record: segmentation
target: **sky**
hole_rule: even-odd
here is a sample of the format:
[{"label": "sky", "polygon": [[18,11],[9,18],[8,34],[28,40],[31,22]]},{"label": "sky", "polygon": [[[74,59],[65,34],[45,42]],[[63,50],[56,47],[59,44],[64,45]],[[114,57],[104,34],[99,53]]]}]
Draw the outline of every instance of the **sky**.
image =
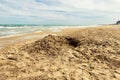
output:
[{"label": "sky", "polygon": [[114,23],[118,20],[120,19],[120,0],[0,0],[0,24],[33,24],[50,25],[89,25],[106,24],[110,24]]}]

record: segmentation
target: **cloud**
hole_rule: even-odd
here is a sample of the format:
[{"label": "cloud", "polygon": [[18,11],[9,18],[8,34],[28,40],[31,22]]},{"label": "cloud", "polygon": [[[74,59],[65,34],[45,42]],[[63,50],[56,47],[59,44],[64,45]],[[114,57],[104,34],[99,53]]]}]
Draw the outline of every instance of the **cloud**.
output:
[{"label": "cloud", "polygon": [[10,23],[15,23],[17,20],[19,24],[19,20],[16,19],[20,19],[21,24],[23,20],[23,23],[27,22],[37,23],[41,23],[41,22],[45,24],[49,23],[54,24],[82,24],[86,24],[87,21],[87,24],[99,24],[112,23],[120,18],[119,13],[120,15],[120,8],[119,3],[120,5],[120,0],[0,0],[0,23],[3,23],[2,19],[4,19],[4,23],[7,23],[11,19],[14,21]]}]

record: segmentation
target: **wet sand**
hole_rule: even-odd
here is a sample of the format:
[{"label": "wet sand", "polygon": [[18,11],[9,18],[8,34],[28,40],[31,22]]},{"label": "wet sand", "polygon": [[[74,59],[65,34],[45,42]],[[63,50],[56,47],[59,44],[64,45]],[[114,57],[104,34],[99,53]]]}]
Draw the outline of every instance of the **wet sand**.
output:
[{"label": "wet sand", "polygon": [[[120,26],[118,25],[110,25],[108,26],[103,26],[91,28],[72,28],[64,29],[60,32],[49,32],[47,31],[43,33],[40,32],[36,33],[27,34],[25,35],[6,38],[0,39],[1,43],[5,41],[8,42],[4,48],[0,50],[0,80],[119,80],[120,78]],[[52,35],[45,35],[47,34],[54,34]],[[10,42],[8,41],[14,41],[12,42],[8,43]]]}]

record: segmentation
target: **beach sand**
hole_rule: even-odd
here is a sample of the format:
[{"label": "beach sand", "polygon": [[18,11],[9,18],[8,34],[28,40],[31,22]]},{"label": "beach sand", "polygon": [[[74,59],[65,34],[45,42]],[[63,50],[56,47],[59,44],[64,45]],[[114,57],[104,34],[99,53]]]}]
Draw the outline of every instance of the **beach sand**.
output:
[{"label": "beach sand", "polygon": [[120,78],[120,25],[105,25],[107,26],[102,26],[90,28],[68,28],[64,29],[60,32],[52,32],[48,31],[40,32],[33,33],[19,36],[8,37],[4,38],[0,38],[0,47],[1,45],[0,54],[0,80],[119,80]]}]

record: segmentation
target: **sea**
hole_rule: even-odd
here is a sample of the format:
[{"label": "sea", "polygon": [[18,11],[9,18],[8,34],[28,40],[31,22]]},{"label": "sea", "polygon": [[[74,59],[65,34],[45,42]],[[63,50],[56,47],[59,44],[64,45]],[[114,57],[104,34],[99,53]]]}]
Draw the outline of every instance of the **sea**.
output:
[{"label": "sea", "polygon": [[0,38],[12,36],[17,35],[26,34],[34,32],[41,32],[46,30],[50,31],[54,31],[55,32],[60,31],[64,28],[76,28],[81,27],[79,28],[86,27],[94,27],[99,25],[84,26],[78,25],[71,25],[73,26],[69,25],[71,26],[61,25],[35,25],[21,24],[0,24]]}]

